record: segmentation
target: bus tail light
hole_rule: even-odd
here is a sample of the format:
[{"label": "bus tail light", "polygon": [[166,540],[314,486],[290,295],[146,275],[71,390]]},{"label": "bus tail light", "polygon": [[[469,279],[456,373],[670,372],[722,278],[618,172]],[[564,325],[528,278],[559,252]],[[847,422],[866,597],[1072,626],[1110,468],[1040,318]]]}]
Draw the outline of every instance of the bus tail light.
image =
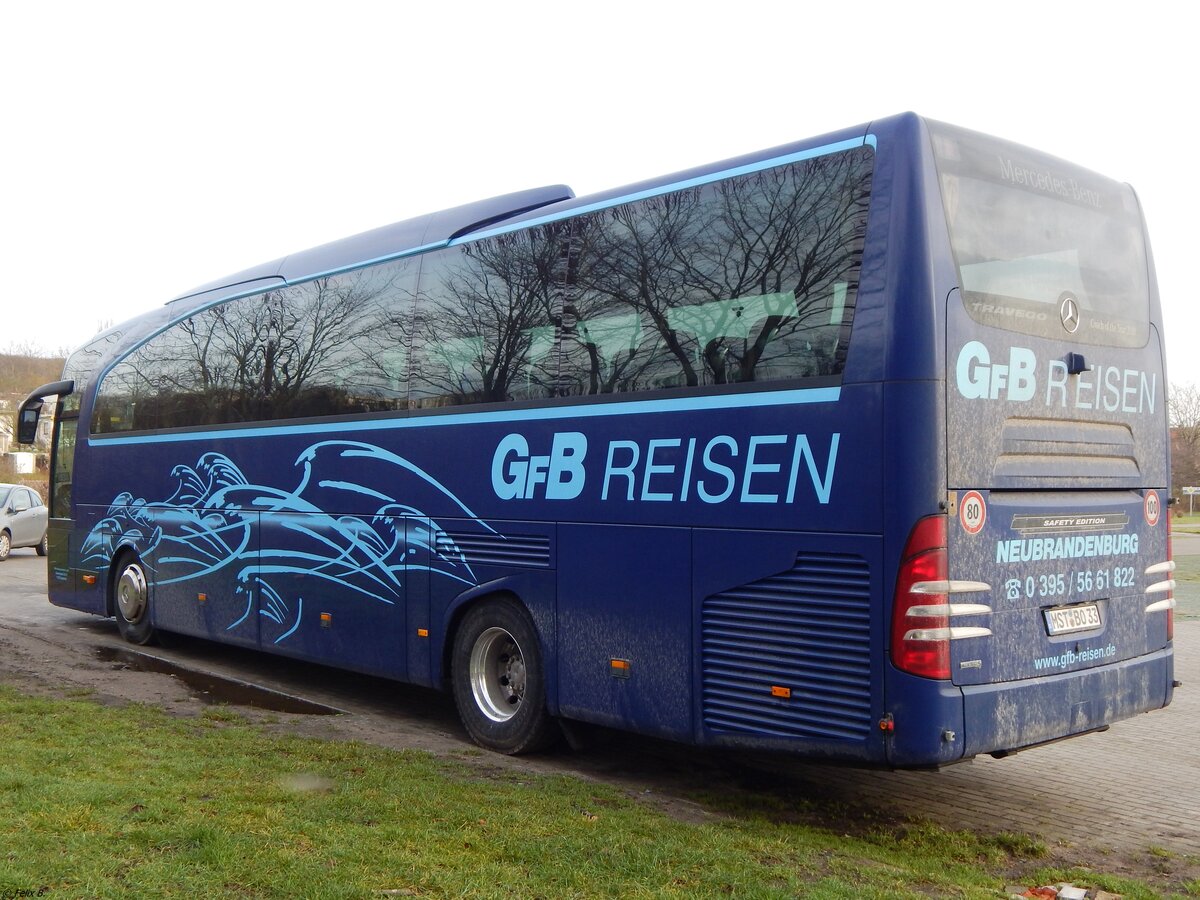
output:
[{"label": "bus tail light", "polygon": [[945,679],[950,678],[950,631],[948,596],[928,591],[932,583],[948,583],[947,518],[941,514],[920,519],[913,528],[905,547],[898,576],[893,609],[891,636],[891,658],[894,665],[904,672],[928,678]]},{"label": "bus tail light", "polygon": [[[1173,546],[1171,525],[1172,511],[1170,505],[1168,504],[1166,510],[1167,540],[1167,559],[1174,571]],[[1173,641],[1174,609],[1174,599],[1173,590],[1167,596],[1173,601],[1167,610],[1166,632],[1168,641]]]},{"label": "bus tail light", "polygon": [[1174,576],[1176,565],[1173,559],[1173,543],[1171,535],[1171,511],[1168,506],[1165,517],[1167,532],[1167,560],[1147,567],[1143,573],[1150,579],[1155,579],[1144,589],[1149,602],[1144,609],[1147,614],[1166,613],[1166,639],[1172,642],[1174,634],[1174,610],[1176,603],[1174,596],[1175,581]]}]

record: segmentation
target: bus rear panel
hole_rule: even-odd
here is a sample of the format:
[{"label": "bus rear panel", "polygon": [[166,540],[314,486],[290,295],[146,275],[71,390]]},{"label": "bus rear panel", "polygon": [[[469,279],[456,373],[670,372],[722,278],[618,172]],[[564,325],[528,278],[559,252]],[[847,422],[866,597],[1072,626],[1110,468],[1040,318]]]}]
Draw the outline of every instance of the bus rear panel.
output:
[{"label": "bus rear panel", "polygon": [[[938,536],[916,534],[899,579],[893,612],[892,659],[897,668],[952,684],[962,699],[961,733],[949,720],[944,727],[955,755],[1003,752],[1099,728],[1170,702],[1172,689],[1172,564],[1169,547],[1166,387],[1157,309],[1140,210],[1131,188],[1028,149],[936,123],[928,123],[938,181],[953,269],[945,290],[946,499]],[[937,557],[911,561],[926,545],[938,545]]]}]

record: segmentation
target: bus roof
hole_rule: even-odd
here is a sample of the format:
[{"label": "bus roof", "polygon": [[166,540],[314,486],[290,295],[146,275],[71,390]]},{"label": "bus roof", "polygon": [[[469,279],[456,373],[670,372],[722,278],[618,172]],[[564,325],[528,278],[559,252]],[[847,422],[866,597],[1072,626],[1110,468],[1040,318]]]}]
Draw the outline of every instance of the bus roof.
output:
[{"label": "bus roof", "polygon": [[571,188],[565,185],[551,185],[507,194],[394,223],[268,262],[188,291],[171,301],[181,300],[222,288],[275,278],[289,282],[306,279],[328,272],[341,270],[402,253],[445,244],[456,237],[575,196]]},{"label": "bus roof", "polygon": [[502,223],[508,227],[535,222],[545,217],[556,218],[680,186],[712,175],[847,141],[862,139],[885,120],[773,148],[578,198],[567,185],[551,185],[508,194],[408,219],[277,259],[187,291],[169,303],[225,289],[265,288],[269,285],[253,283],[276,281],[293,283],[448,244],[456,239],[489,230]]}]

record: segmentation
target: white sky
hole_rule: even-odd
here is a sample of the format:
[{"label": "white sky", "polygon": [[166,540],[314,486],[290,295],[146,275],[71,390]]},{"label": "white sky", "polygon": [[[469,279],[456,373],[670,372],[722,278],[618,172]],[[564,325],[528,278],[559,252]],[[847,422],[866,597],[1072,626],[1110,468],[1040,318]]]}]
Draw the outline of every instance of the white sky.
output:
[{"label": "white sky", "polygon": [[415,215],[535,185],[565,182],[580,195],[830,131],[908,110],[1025,143],[1135,185],[1147,214],[1164,307],[1171,381],[1200,383],[1200,353],[1188,345],[1200,318],[1185,276],[1195,237],[1192,215],[1200,196],[1190,162],[1196,77],[1190,28],[1159,4],[1036,2],[898,4],[894,2],[625,2],[302,2],[61,2],[0,5],[0,350],[35,344],[47,350],[76,347],[105,324],[122,321],[203,283],[292,252]]}]

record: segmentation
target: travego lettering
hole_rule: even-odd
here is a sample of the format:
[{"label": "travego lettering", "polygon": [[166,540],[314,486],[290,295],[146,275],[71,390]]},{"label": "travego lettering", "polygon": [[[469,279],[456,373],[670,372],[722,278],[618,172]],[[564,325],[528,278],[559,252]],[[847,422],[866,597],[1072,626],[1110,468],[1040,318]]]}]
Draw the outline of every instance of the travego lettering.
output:
[{"label": "travego lettering", "polygon": [[[814,441],[806,434],[772,434],[741,437],[718,435],[705,440],[692,437],[659,438],[646,441],[612,440],[593,460],[593,496],[603,501],[646,502],[687,502],[694,499],[704,503],[789,504],[808,497],[822,504],[830,503],[841,433],[834,433],[826,440]],[[580,432],[554,433],[548,454],[533,454],[527,437],[519,433],[507,434],[498,444],[492,458],[491,473],[494,492],[501,500],[573,500],[583,496],[588,484],[588,439]]]},{"label": "travego lettering", "polygon": [[1046,408],[1057,409],[1098,410],[1113,413],[1154,413],[1157,407],[1158,374],[1096,363],[1077,375],[1069,375],[1066,363],[1060,359],[1048,360],[1045,369],[1045,391],[1038,390],[1038,360],[1033,351],[1023,347],[1009,347],[1006,362],[994,361],[988,348],[980,341],[970,341],[963,345],[956,362],[956,381],[959,394],[969,400],[1000,400],[1025,403],[1040,400]]}]

